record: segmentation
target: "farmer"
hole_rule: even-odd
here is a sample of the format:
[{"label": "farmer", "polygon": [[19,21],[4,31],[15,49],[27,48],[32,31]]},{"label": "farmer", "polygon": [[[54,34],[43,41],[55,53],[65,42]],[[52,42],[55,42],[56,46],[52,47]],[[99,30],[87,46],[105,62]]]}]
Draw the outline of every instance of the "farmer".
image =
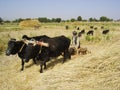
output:
[{"label": "farmer", "polygon": [[75,46],[77,43],[77,33],[78,32],[74,31],[71,33],[73,34],[72,39],[72,46]]}]

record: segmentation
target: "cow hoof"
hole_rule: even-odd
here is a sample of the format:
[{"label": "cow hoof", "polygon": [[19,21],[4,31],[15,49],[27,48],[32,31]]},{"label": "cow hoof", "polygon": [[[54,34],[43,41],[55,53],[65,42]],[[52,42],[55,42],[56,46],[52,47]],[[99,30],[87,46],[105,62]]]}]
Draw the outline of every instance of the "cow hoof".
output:
[{"label": "cow hoof", "polygon": [[34,64],[37,64],[35,61]]},{"label": "cow hoof", "polygon": [[61,63],[64,64],[66,62],[64,61]]},{"label": "cow hoof", "polygon": [[20,69],[20,71],[23,71],[23,69]]},{"label": "cow hoof", "polygon": [[40,71],[40,73],[43,73],[43,71]]},{"label": "cow hoof", "polygon": [[45,70],[48,68],[44,67],[44,71]]}]

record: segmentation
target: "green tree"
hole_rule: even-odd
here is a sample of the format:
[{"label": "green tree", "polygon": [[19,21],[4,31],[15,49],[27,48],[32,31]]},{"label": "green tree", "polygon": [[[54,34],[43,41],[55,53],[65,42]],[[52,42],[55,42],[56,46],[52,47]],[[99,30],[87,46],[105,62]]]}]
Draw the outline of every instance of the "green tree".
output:
[{"label": "green tree", "polygon": [[61,22],[61,18],[56,18],[56,22],[60,23]]},{"label": "green tree", "polygon": [[33,20],[31,18],[27,18],[24,20]]},{"label": "green tree", "polygon": [[95,21],[99,21],[95,18],[91,18],[93,17],[89,18],[89,20],[90,22]]},{"label": "green tree", "polygon": [[54,18],[52,18],[51,22],[56,22],[56,19]]},{"label": "green tree", "polygon": [[15,23],[19,23],[25,19],[20,18],[13,21]]},{"label": "green tree", "polygon": [[77,21],[82,21],[82,17],[80,16],[78,16],[77,19]]},{"label": "green tree", "polygon": [[71,22],[74,22],[76,20],[73,18],[71,18]]},{"label": "green tree", "polygon": [[47,18],[45,17],[41,17],[43,18],[38,18],[38,21],[41,22],[46,22],[44,23],[49,22]]},{"label": "green tree", "polygon": [[51,22],[57,22],[59,23],[63,20],[60,18],[52,18]]},{"label": "green tree", "polygon": [[89,18],[90,23],[91,22],[94,21],[93,18]]},{"label": "green tree", "polygon": [[3,20],[0,16],[0,25],[3,21]]},{"label": "green tree", "polygon": [[9,20],[7,20],[3,22],[7,23],[11,23],[11,21]]},{"label": "green tree", "polygon": [[100,21],[111,21],[113,19],[110,19],[105,16],[101,16],[100,19]]}]

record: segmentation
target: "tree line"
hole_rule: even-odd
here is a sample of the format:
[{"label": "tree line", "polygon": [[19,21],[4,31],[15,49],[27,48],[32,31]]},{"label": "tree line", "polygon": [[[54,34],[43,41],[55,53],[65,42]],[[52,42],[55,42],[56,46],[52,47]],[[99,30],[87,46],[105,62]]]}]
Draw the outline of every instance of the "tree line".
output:
[{"label": "tree line", "polygon": [[[42,17],[36,18],[39,22],[45,22],[43,23],[52,22],[58,22],[56,23],[65,22],[69,22],[82,21],[88,21],[93,22],[96,21],[94,22],[100,21],[102,22],[107,21],[113,21],[113,19],[111,19],[105,16],[101,16],[99,19],[93,18],[92,17],[87,20],[85,20],[80,16],[76,17],[78,18],[72,18],[68,20],[63,20],[60,18],[54,18],[50,19],[46,17]],[[0,16],[0,24],[5,23],[3,22],[7,23],[11,22],[15,23],[19,23],[24,20],[30,20],[33,18],[25,18],[27,19],[19,18],[12,21],[7,20],[3,20]]]}]

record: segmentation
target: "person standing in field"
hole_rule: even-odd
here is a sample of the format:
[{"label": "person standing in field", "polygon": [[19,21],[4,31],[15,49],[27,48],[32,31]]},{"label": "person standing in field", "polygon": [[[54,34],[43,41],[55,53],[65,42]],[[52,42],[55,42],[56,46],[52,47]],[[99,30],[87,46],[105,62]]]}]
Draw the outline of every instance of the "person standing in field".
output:
[{"label": "person standing in field", "polygon": [[80,41],[81,33],[78,33],[78,36],[77,33],[78,32],[74,31],[71,33],[73,34],[72,39],[72,46],[76,48],[77,49],[81,48],[80,47]]},{"label": "person standing in field", "polygon": [[77,43],[77,33],[78,32],[74,31],[71,33],[73,34],[72,39],[72,46],[75,46]]},{"label": "person standing in field", "polygon": [[80,43],[81,33],[79,32],[77,37],[77,41],[76,48],[79,49],[80,47]]},{"label": "person standing in field", "polygon": [[76,31],[73,31],[72,34],[73,34],[72,39],[72,43],[71,48],[75,49],[74,50],[74,52],[75,50],[78,55],[78,50],[80,47],[80,41],[81,33],[79,31],[78,35]]}]

